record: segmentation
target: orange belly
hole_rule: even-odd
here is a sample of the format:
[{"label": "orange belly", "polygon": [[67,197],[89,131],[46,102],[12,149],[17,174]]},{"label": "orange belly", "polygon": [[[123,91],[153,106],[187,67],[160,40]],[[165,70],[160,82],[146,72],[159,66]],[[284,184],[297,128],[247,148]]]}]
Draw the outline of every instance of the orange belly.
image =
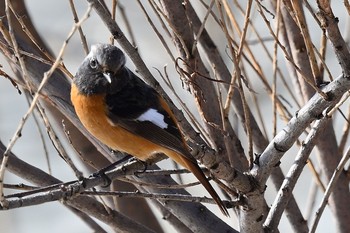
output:
[{"label": "orange belly", "polygon": [[103,95],[94,95],[88,97],[79,93],[75,85],[73,83],[71,91],[71,99],[78,117],[86,129],[94,136],[103,143],[113,149],[130,154],[144,161],[158,153],[163,153],[170,157],[182,165],[184,165],[180,155],[179,155],[174,151],[161,147],[150,141],[138,136],[136,136],[123,128],[111,124],[107,118]]}]

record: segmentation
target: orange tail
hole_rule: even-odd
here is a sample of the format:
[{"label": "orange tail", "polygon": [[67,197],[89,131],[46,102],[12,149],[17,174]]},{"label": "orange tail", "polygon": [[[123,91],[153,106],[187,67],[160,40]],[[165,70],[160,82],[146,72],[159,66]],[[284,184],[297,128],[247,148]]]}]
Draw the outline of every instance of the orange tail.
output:
[{"label": "orange tail", "polygon": [[198,165],[199,164],[194,163],[191,161],[184,161],[185,165],[186,163],[186,168],[191,171],[200,182],[205,188],[211,196],[215,201],[219,207],[221,211],[225,216],[229,217],[229,213],[224,204],[220,198],[217,193],[209,182],[208,180],[201,169]]}]

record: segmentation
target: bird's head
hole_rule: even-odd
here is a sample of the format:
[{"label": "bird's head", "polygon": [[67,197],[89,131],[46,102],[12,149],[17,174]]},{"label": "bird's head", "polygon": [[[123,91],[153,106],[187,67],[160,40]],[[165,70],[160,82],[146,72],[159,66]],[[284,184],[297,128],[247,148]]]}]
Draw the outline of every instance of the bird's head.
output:
[{"label": "bird's head", "polygon": [[77,85],[81,92],[88,95],[95,94],[99,94],[104,93],[108,91],[111,85],[117,81],[117,74],[120,70],[124,68],[126,60],[124,53],[120,49],[113,45],[107,44],[97,44],[91,46],[91,50],[80,66],[74,79],[75,84]]}]

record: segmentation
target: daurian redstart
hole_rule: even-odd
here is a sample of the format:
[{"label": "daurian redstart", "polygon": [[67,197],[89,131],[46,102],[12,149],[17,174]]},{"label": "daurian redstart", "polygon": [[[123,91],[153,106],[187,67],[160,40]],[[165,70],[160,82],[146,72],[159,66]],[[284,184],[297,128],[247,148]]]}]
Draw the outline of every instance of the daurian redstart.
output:
[{"label": "daurian redstart", "polygon": [[79,118],[88,131],[103,143],[113,149],[130,154],[143,161],[158,154],[163,153],[193,173],[206,189],[215,201],[223,213],[228,217],[228,211],[219,196],[213,188],[193,157],[190,153],[181,132],[178,128],[175,117],[167,104],[156,91],[139,78],[125,66],[126,59],[124,53],[115,46],[107,44],[92,45],[91,50],[77,71],[71,87],[71,100]]}]

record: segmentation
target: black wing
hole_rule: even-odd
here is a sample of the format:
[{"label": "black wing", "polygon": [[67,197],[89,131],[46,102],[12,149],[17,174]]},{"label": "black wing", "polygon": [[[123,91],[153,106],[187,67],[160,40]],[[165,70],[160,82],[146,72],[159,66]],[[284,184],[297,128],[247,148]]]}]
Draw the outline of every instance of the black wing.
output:
[{"label": "black wing", "polygon": [[[107,110],[107,114],[111,123],[121,126],[127,130],[144,138],[152,142],[177,152],[185,156],[194,162],[195,160],[184,146],[182,136],[176,124],[172,119],[170,115],[162,106],[159,99],[159,96],[156,91],[145,83],[134,74],[126,68],[121,75],[121,73],[117,74],[123,77],[115,77],[120,80],[124,80],[123,85],[122,83],[123,88],[117,87],[111,90],[109,94],[106,96]],[[153,109],[164,116],[164,121],[167,126],[163,128],[158,126],[150,121],[141,121],[136,119],[149,109]]]}]

